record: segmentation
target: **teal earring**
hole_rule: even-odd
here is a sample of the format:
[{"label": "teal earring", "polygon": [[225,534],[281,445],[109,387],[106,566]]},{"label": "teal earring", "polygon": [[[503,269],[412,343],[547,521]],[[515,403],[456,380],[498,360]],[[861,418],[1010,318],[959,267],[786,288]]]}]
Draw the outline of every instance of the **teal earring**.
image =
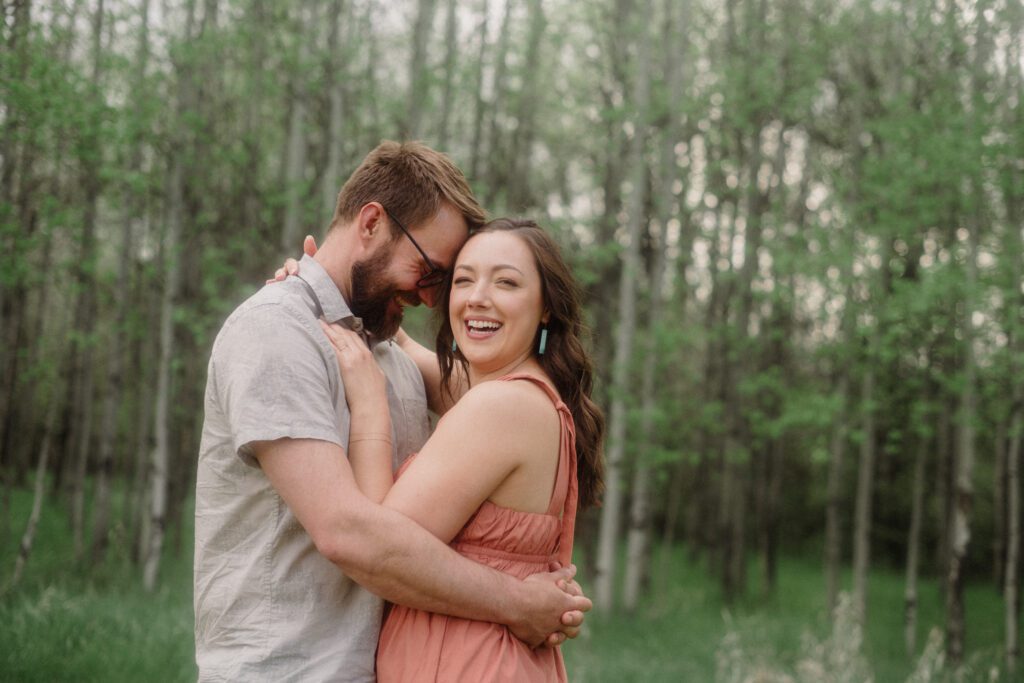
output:
[{"label": "teal earring", "polygon": [[548,331],[546,327],[543,327],[541,331],[538,353],[539,355],[543,355],[545,353],[547,341],[547,335]]},{"label": "teal earring", "polygon": [[457,351],[457,344],[455,340],[453,339],[451,347],[451,349],[453,353]]}]

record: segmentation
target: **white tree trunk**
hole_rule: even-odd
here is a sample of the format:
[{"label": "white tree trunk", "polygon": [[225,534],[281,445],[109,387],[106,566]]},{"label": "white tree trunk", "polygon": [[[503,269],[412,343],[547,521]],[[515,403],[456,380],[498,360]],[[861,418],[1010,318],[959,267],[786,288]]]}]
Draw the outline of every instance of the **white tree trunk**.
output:
[{"label": "white tree trunk", "polygon": [[[446,48],[444,64],[444,84],[441,102],[441,115],[438,132],[438,148],[443,151],[447,149],[449,139],[450,121],[454,103],[454,86],[456,62],[459,47],[458,40],[458,25],[457,0],[448,0],[445,22],[445,42]],[[483,36],[482,41],[487,39]]]},{"label": "white tree trunk", "polygon": [[[645,355],[642,372],[641,426],[640,443],[642,449],[634,474],[629,530],[627,537],[627,560],[623,598],[625,610],[636,611],[642,589],[650,575],[651,539],[650,501],[653,464],[651,457],[655,436],[653,420],[656,408],[657,339],[662,310],[664,280],[667,273],[671,278],[675,273],[675,263],[670,259],[668,245],[668,223],[675,212],[675,195],[673,187],[679,175],[676,159],[676,147],[683,134],[677,117],[673,117],[665,126],[661,148],[661,186],[659,196],[660,241],[655,239],[655,260],[649,282],[650,305],[647,318]],[[681,101],[684,72],[682,59],[685,55],[684,41],[674,34],[678,27],[673,15],[675,4],[672,0],[663,2],[664,38],[664,65],[669,76],[669,102]],[[685,301],[679,300],[676,305],[683,309]]]},{"label": "white tree trunk", "polygon": [[[853,583],[853,606],[858,620],[862,624],[866,623],[867,607],[867,587],[870,562],[870,541],[872,521],[872,503],[874,483],[875,440],[874,391],[875,377],[874,354],[867,360],[861,387],[862,437],[856,497],[854,536]],[[872,334],[877,338],[878,332],[873,330]],[[872,343],[872,350],[877,346]]]},{"label": "white tree trunk", "polygon": [[915,458],[912,491],[911,521],[908,533],[904,603],[904,613],[905,619],[904,628],[905,644],[908,657],[913,657],[916,651],[916,639],[918,592],[918,577],[923,509],[925,471],[926,456],[930,443],[926,437],[920,435]]},{"label": "white tree trunk", "polygon": [[[83,224],[80,283],[83,287],[76,309],[80,315],[75,328],[82,335],[79,339],[80,348],[79,369],[76,379],[76,415],[78,419],[78,429],[73,445],[76,450],[72,502],[72,519],[73,551],[76,559],[82,558],[85,547],[85,516],[86,480],[92,436],[93,418],[93,390],[94,386],[93,349],[95,342],[91,337],[95,329],[96,307],[95,265],[97,256],[95,232],[100,190],[99,159],[92,159],[83,165],[82,184],[85,188],[86,200]],[[103,0],[99,0],[93,15],[92,55],[93,59],[91,81],[97,91],[101,91],[102,63],[101,59],[105,9]],[[99,122],[90,122],[88,139],[98,157],[99,143]]]},{"label": "white tree trunk", "polygon": [[951,528],[951,543],[946,595],[947,617],[947,655],[952,663],[959,667],[963,661],[965,633],[965,620],[963,596],[964,584],[964,571],[971,534],[971,508],[973,500],[973,478],[975,458],[976,370],[973,345],[972,315],[975,309],[973,292],[977,279],[976,245],[977,241],[977,225],[967,226],[968,236],[965,258],[965,294],[960,325],[963,337],[963,379],[958,416],[956,464],[953,492],[953,516]]},{"label": "white tree trunk", "polygon": [[[1016,674],[1020,648],[1018,630],[1021,515],[1020,484],[1021,449],[1024,444],[1024,369],[1021,362],[1024,356],[1024,293],[1019,289],[1024,277],[1024,227],[1021,223],[1021,198],[1019,192],[1008,192],[1005,200],[1009,226],[1013,236],[1012,248],[1006,250],[1014,265],[1009,285],[1015,290],[1008,306],[1007,327],[1010,331],[1010,349],[1015,353],[1012,374],[1014,378],[1013,403],[1014,408],[1010,423],[1006,475],[1007,504],[1006,543],[1004,578],[1005,652],[1007,669],[1011,676]],[[1015,69],[1008,71],[1008,79],[1019,93],[1024,85],[1024,71],[1021,60],[1024,43],[1020,29],[1023,18],[1018,12],[1014,28],[1015,41],[1010,52]],[[1019,131],[1024,123],[1024,115],[1019,106],[1005,109],[1007,119],[1016,123]],[[1011,187],[1021,188],[1022,175],[1018,170],[1009,170]]]},{"label": "white tree trunk", "polygon": [[14,588],[20,581],[32,549],[45,495],[47,468],[52,445],[59,402],[55,396],[50,398],[44,425],[44,433],[37,462],[32,508],[21,541],[13,573],[7,588],[8,590]]},{"label": "white tree trunk", "polygon": [[486,102],[483,91],[484,83],[484,66],[488,43],[487,36],[488,30],[489,4],[488,0],[482,0],[481,19],[479,28],[476,32],[480,41],[479,50],[475,64],[474,88],[475,98],[474,109],[469,178],[474,181],[478,176],[480,161],[483,155],[483,128],[486,109]]},{"label": "white tree trunk", "polygon": [[[637,317],[636,306],[636,283],[640,270],[639,256],[641,237],[647,223],[644,211],[644,201],[647,172],[644,158],[649,92],[649,68],[648,61],[649,39],[637,30],[637,66],[635,88],[635,125],[631,147],[632,192],[630,196],[628,242],[622,253],[622,268],[619,286],[618,323],[612,380],[605,495],[601,511],[595,581],[596,608],[605,613],[614,608],[614,592],[618,539],[622,513],[625,470],[626,418],[629,389],[629,367],[633,353],[633,340]],[[638,26],[646,28],[650,2],[641,2],[637,8]]]},{"label": "white tree trunk", "polygon": [[[117,429],[117,417],[123,395],[123,347],[124,325],[128,310],[129,278],[133,252],[133,221],[138,214],[140,203],[128,187],[125,191],[127,210],[122,218],[122,235],[118,273],[114,295],[116,315],[116,322],[110,342],[98,457],[91,555],[94,565],[102,560],[106,550],[110,523],[111,494],[110,489]],[[140,93],[146,77],[149,51],[149,0],[143,0],[139,11],[141,20],[135,72],[136,93]],[[135,173],[142,165],[142,147],[134,140],[129,170]]]},{"label": "white tree trunk", "polygon": [[[305,194],[306,138],[305,130],[307,114],[306,91],[304,68],[308,61],[308,41],[302,39],[299,46],[299,74],[293,74],[294,89],[292,97],[287,146],[285,154],[285,166],[284,183],[286,196],[285,209],[280,248],[285,253],[293,253],[300,245],[300,230],[303,218],[303,199]],[[299,25],[305,27],[302,31],[309,31],[311,22],[308,17],[310,10],[305,3],[300,3],[296,11],[300,14]]]},{"label": "white tree trunk", "polygon": [[[154,430],[156,441],[150,461],[149,502],[149,524],[143,556],[143,583],[146,590],[151,591],[155,588],[161,562],[167,514],[170,414],[172,387],[171,367],[174,351],[174,308],[180,286],[180,249],[184,207],[184,178],[182,154],[178,152],[173,155],[169,174],[167,220],[162,252],[165,266],[160,313],[160,349],[154,415]],[[181,125],[182,117],[193,101],[193,75],[185,68],[180,77],[176,122]],[[188,0],[185,38],[192,36],[195,16],[195,1]],[[176,146],[179,151],[185,146],[186,135],[181,134],[178,139],[183,143]]]},{"label": "white tree trunk", "polygon": [[430,78],[427,50],[428,39],[431,34],[437,0],[417,0],[417,14],[413,29],[411,50],[408,70],[409,92],[406,107],[406,114],[402,134],[404,138],[410,140],[417,139],[421,133],[421,125],[423,113],[429,106],[427,100]]},{"label": "white tree trunk", "polygon": [[848,396],[849,376],[845,370],[840,370],[841,373],[835,394],[842,403],[832,429],[828,470],[825,551],[826,595],[829,615],[833,613],[838,603],[840,566],[841,562],[841,501],[842,475],[845,457],[847,429],[846,418],[846,408],[849,404]]},{"label": "white tree trunk", "polygon": [[[1024,440],[1024,407],[1020,404],[1024,399],[1023,392],[1017,391],[1018,400],[1010,431],[1011,439],[1008,451],[1007,470],[1008,507],[1007,524],[1008,534],[1004,572],[1005,640],[1006,660],[1008,671],[1014,675],[1019,655],[1018,618],[1020,554],[1020,518],[1021,512],[1020,489],[1020,464],[1022,440]],[[1021,386],[1021,381],[1018,376],[1017,385]]]},{"label": "white tree trunk", "polygon": [[[327,48],[330,52],[328,75],[328,84],[330,105],[327,135],[327,162],[322,178],[321,191],[323,211],[327,221],[332,217],[340,190],[342,157],[344,133],[344,101],[346,70],[345,60],[340,57],[339,51],[343,49],[339,42],[339,28],[341,20],[343,0],[333,0],[328,17],[329,25]],[[285,249],[296,249],[298,244],[290,244]]]},{"label": "white tree trunk", "polygon": [[154,423],[156,442],[150,462],[150,505],[148,542],[144,558],[143,578],[145,588],[152,591],[155,587],[162,553],[166,522],[168,478],[171,386],[171,366],[174,350],[174,334],[173,313],[180,279],[179,251],[183,206],[183,178],[182,163],[179,157],[174,158],[170,175],[168,230],[164,243],[165,277],[161,300],[160,335],[160,354],[158,370]]}]

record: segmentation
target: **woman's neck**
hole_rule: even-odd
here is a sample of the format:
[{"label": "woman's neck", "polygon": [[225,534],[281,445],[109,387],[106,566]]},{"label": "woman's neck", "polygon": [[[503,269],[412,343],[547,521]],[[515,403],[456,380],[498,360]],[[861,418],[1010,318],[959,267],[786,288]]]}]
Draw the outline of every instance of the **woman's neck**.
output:
[{"label": "woman's neck", "polygon": [[470,386],[475,386],[483,382],[501,378],[510,374],[521,372],[540,375],[544,374],[537,361],[531,353],[518,358],[511,362],[498,368],[482,368],[469,364],[468,371]]}]

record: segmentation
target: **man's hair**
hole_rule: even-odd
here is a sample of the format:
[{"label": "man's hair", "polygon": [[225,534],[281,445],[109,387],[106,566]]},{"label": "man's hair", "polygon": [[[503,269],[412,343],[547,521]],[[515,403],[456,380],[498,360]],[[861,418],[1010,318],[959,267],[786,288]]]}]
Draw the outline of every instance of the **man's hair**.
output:
[{"label": "man's hair", "polygon": [[[368,154],[340,191],[330,229],[352,220],[367,203],[375,201],[383,205],[388,212],[410,230],[435,217],[444,202],[451,204],[464,218],[471,233],[484,224],[486,215],[474,196],[465,176],[449,157],[418,142],[399,143],[386,140]],[[397,233],[397,226],[392,226],[392,231]]]}]

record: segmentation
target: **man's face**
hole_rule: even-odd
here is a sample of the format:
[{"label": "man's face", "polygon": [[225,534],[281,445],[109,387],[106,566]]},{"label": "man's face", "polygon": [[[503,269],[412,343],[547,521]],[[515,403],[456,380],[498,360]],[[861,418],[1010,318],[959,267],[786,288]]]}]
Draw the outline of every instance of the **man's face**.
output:
[{"label": "man's face", "polygon": [[[440,286],[424,289],[417,288],[416,282],[430,270],[422,256],[404,234],[391,232],[391,238],[362,260],[353,264],[351,271],[351,287],[349,304],[354,314],[362,319],[364,327],[378,340],[391,338],[402,323],[404,306],[416,306],[423,302],[430,308],[436,304]],[[468,230],[464,219],[458,211],[445,204],[433,219],[413,229],[412,236],[430,259],[441,268],[450,269],[459,250],[468,237]],[[387,224],[380,226],[390,232],[391,227]]]}]

